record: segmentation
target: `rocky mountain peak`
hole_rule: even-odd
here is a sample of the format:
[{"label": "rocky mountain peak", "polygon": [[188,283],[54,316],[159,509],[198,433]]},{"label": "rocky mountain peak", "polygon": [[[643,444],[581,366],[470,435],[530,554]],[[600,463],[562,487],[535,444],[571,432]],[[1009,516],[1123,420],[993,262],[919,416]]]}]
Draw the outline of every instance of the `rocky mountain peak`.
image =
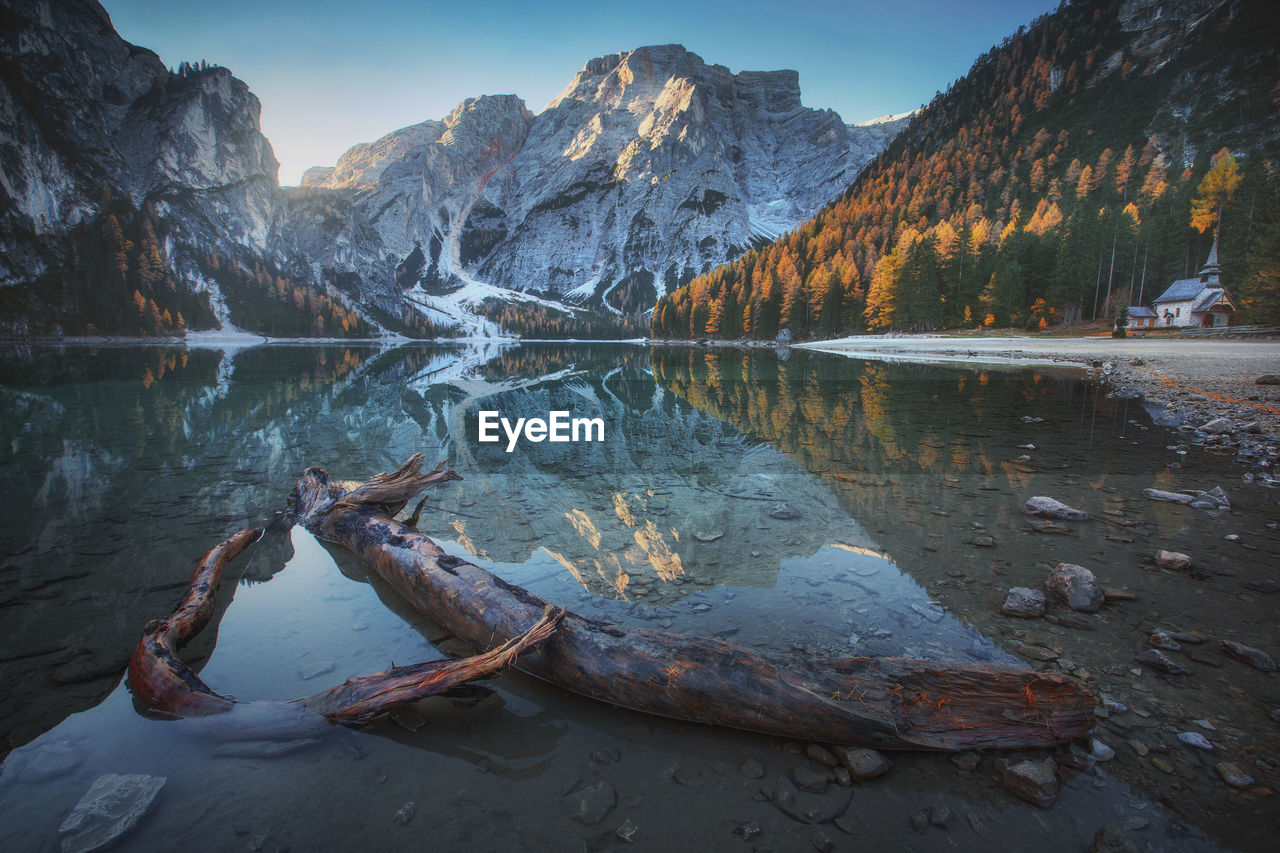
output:
[{"label": "rocky mountain peak", "polygon": [[478,149],[486,148],[496,141],[509,144],[522,142],[534,118],[522,99],[515,95],[488,95],[463,100],[444,120],[445,132],[439,139],[440,145],[457,145]]}]

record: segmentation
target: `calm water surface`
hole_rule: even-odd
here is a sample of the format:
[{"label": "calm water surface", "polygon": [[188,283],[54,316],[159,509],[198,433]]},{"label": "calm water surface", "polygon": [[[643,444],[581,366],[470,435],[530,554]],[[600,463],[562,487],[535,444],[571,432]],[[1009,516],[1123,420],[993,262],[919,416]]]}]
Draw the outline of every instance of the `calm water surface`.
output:
[{"label": "calm water surface", "polygon": [[[167,780],[149,815],[119,843],[120,849],[421,849],[610,849],[632,830],[636,849],[1002,849],[1083,849],[1102,822],[1155,849],[1264,848],[1275,831],[1276,678],[1222,657],[1215,640],[1232,639],[1280,652],[1273,600],[1263,590],[1278,579],[1277,496],[1241,477],[1247,469],[1195,446],[1177,455],[1187,436],[1155,425],[1139,401],[1112,399],[1074,373],[879,364],[804,353],[551,344],[516,347],[257,347],[238,352],[128,347],[15,350],[0,357],[0,521],[0,726],[11,750],[0,767],[0,849],[57,850],[59,823],[101,773],[144,773]],[[392,469],[415,451],[464,475],[427,501],[419,528],[507,579],[590,616],[721,638],[764,650],[976,660],[1069,671],[1124,707],[1099,724],[1117,759],[1088,767],[1060,749],[1064,790],[1049,810],[1018,803],[996,783],[1002,754],[985,754],[972,772],[939,755],[895,754],[893,772],[867,785],[802,794],[789,815],[762,796],[805,760],[798,744],[650,718],[579,699],[512,672],[495,678],[481,697],[428,700],[360,731],[334,729],[304,744],[216,738],[198,722],[143,717],[120,678],[144,623],[171,610],[196,559],[233,530],[271,522],[308,464],[354,480]],[[287,699],[316,693],[349,677],[464,650],[441,629],[421,619],[346,552],[279,525],[228,569],[214,621],[187,651],[211,687],[242,699]],[[1010,620],[995,612],[1009,586],[1039,586],[1056,560],[1079,563],[1137,597],[1086,617],[1054,610],[1050,620]],[[523,444],[513,453],[475,441],[479,409],[525,418],[561,409],[606,420],[603,443]],[[1171,680],[1132,662],[1157,627],[1199,632],[1210,640],[1180,656],[1192,675]],[[1044,493],[1089,511],[1093,520],[1051,533],[1022,517],[1023,500]],[[1216,514],[1144,499],[1142,489],[1212,488],[1227,489],[1233,510]],[[1259,781],[1251,792],[1228,789],[1213,770],[1217,760],[1236,761]],[[1149,560],[1158,547],[1194,554],[1195,574],[1161,572]],[[1177,732],[1202,731],[1218,748],[1209,754],[1182,746]],[[578,810],[588,789],[604,800],[584,823]],[[740,771],[750,759],[766,768],[763,780]]]}]

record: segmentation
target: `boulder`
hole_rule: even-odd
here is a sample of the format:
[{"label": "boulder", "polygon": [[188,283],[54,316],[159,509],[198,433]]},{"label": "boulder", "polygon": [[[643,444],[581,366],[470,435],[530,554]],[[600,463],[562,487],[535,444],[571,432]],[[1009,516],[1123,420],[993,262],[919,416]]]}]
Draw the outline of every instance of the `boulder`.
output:
[{"label": "boulder", "polygon": [[1050,593],[1074,610],[1084,612],[1096,612],[1105,600],[1096,578],[1091,571],[1081,566],[1067,563],[1060,563],[1052,571],[1045,585]]}]

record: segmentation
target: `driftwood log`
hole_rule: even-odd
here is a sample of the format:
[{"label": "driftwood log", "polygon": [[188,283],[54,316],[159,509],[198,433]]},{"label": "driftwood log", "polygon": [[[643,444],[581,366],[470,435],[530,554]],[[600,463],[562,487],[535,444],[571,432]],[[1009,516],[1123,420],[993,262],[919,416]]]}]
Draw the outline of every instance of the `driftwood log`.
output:
[{"label": "driftwood log", "polygon": [[[945,750],[1050,746],[1082,736],[1093,726],[1094,697],[1067,676],[1001,666],[891,658],[819,658],[759,653],[722,641],[604,623],[569,612],[554,634],[514,662],[516,669],[586,697],[655,715],[813,741],[891,748]],[[409,500],[427,487],[461,477],[440,467],[424,474],[422,456],[414,454],[400,469],[353,488],[331,480],[321,467],[309,467],[290,495],[291,513],[316,536],[347,546],[420,612],[480,650],[520,637],[537,624],[549,606],[543,599],[468,562],[446,554],[426,536],[393,518]]]},{"label": "driftwood log", "polygon": [[224,565],[260,538],[262,529],[241,530],[212,549],[197,565],[182,600],[168,618],[149,622],[128,665],[127,683],[137,702],[148,712],[171,717],[209,717],[235,711],[235,722],[219,728],[229,736],[297,736],[312,728],[322,718],[333,724],[361,725],[390,711],[400,704],[447,692],[510,665],[522,652],[553,634],[564,612],[550,607],[525,631],[481,655],[459,659],[445,659],[398,667],[351,680],[316,695],[286,702],[240,702],[211,690],[178,656],[177,651],[204,628],[214,608],[214,594]]}]

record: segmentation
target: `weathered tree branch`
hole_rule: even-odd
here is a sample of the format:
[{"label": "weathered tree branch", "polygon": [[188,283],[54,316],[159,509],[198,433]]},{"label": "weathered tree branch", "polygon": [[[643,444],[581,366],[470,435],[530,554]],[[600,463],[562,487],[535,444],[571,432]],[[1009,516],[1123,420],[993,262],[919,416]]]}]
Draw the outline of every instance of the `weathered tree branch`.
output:
[{"label": "weathered tree branch", "polygon": [[[721,641],[608,624],[567,613],[556,633],[516,661],[515,668],[589,698],[657,715],[791,737],[834,743],[939,750],[1049,746],[1084,735],[1093,725],[1094,697],[1067,676],[999,666],[888,658],[820,659],[758,653]],[[441,467],[423,475],[421,455],[415,455],[396,471],[351,490],[330,480],[323,468],[309,467],[290,495],[291,511],[312,533],[348,547],[420,612],[479,649],[520,636],[537,624],[548,605],[543,599],[468,562],[446,554],[427,537],[391,517],[424,487],[459,478]]]},{"label": "weathered tree branch", "polygon": [[[350,680],[322,693],[294,701],[246,703],[255,706],[252,713],[243,715],[246,729],[252,727],[259,732],[297,734],[300,708],[334,723],[357,725],[366,723],[401,704],[444,692],[492,673],[512,663],[524,651],[553,635],[565,611],[548,606],[530,630],[481,655],[456,660],[446,659],[395,668]],[[242,530],[213,548],[197,565],[183,599],[168,618],[150,621],[129,664],[127,683],[138,702],[150,712],[179,717],[203,717],[226,713],[246,706],[209,688],[177,655],[178,649],[203,629],[212,613],[216,588],[224,565],[260,538],[262,529]],[[399,511],[403,504],[385,498],[387,488],[405,488],[410,484],[389,485],[376,479],[346,497],[350,504]],[[414,484],[439,482],[429,476],[416,479]]]}]

